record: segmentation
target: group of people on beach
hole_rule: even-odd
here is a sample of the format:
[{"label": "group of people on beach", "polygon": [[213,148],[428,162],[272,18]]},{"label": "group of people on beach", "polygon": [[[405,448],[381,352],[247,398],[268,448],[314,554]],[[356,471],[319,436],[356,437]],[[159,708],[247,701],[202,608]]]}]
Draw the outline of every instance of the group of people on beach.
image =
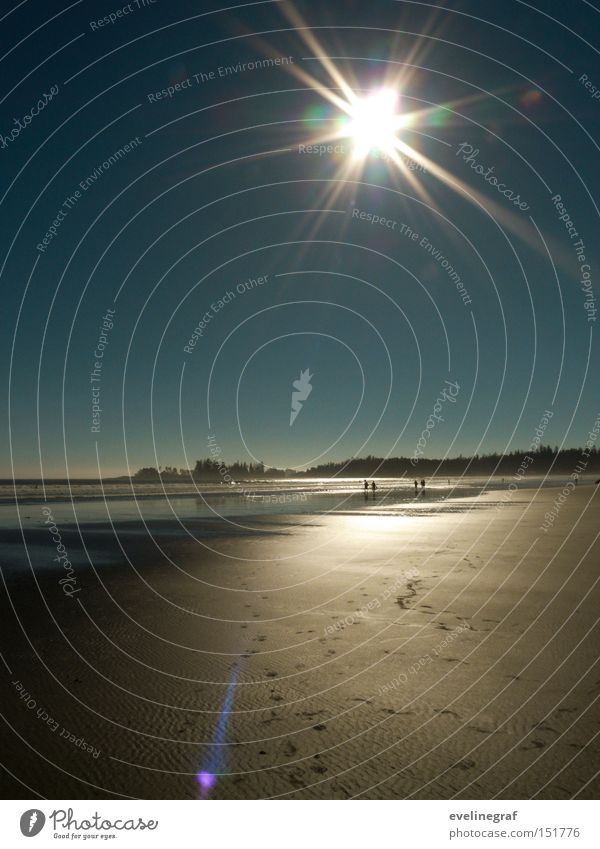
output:
[{"label": "group of people on beach", "polygon": [[[370,484],[365,478],[363,486],[366,497],[367,494],[370,487],[374,494],[378,486],[374,480]],[[415,495],[417,495],[419,491],[419,482],[415,479],[414,481]],[[425,479],[421,479],[420,484],[421,488],[421,492],[424,492],[426,483]]]}]

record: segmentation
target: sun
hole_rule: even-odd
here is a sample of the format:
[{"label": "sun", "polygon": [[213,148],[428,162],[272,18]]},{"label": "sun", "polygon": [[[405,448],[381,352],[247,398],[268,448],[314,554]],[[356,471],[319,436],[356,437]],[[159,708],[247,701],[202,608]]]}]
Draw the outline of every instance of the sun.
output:
[{"label": "sun", "polygon": [[393,89],[383,88],[372,92],[365,97],[356,99],[350,111],[350,122],[347,129],[348,135],[353,140],[353,154],[356,159],[365,158],[374,149],[390,155],[395,151],[397,139],[396,135],[397,131],[402,125],[402,116],[398,114],[398,95]]}]

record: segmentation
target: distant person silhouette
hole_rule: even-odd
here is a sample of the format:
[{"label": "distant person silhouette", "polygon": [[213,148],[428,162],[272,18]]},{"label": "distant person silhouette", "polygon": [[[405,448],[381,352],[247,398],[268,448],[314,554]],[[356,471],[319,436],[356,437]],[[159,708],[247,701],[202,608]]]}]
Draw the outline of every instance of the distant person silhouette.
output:
[{"label": "distant person silhouette", "polygon": [[421,488],[423,492],[425,488],[425,480],[423,479],[421,479]]},{"label": "distant person silhouette", "polygon": [[369,486],[367,481],[365,478],[364,483],[364,490],[367,491]]},{"label": "distant person silhouette", "polygon": [[418,492],[418,482],[415,478],[414,482],[415,494],[419,493]]},{"label": "distant person silhouette", "polygon": [[371,487],[373,494],[374,494],[377,487],[375,481],[372,481],[371,486]]},{"label": "distant person silhouette", "polygon": [[578,474],[575,474],[574,479],[575,486],[579,485],[578,484],[579,477]]}]

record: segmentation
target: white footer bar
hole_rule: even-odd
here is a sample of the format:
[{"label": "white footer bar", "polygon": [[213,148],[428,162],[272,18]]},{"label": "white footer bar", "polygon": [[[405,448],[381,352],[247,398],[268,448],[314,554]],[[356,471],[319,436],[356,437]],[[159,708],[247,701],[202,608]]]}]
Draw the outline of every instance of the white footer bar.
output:
[{"label": "white footer bar", "polygon": [[353,849],[381,844],[385,849],[461,847],[499,849],[503,847],[543,847],[597,849],[600,845],[600,803],[595,801],[409,801],[211,801],[107,801],[79,800],[71,801],[9,800],[0,802],[0,846],[7,847],[62,845],[66,844],[162,847],[169,849],[204,846],[249,849],[299,849],[331,847]]}]

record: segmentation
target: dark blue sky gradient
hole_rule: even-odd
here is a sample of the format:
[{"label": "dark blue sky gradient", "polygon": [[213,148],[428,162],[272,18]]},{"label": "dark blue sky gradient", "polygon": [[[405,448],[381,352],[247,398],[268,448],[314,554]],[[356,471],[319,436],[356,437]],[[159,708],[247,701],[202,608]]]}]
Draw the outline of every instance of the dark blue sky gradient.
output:
[{"label": "dark blue sky gradient", "polygon": [[[158,1],[94,32],[89,22],[126,4],[27,2],[2,21],[4,49],[0,132],[4,136],[54,83],[60,91],[19,136],[0,151],[3,318],[1,363],[10,392],[10,427],[2,449],[2,475],[63,477],[93,475],[114,474],[143,465],[186,465],[207,454],[207,434],[214,434],[224,456],[288,466],[368,454],[411,455],[445,380],[458,381],[461,390],[431,433],[427,456],[527,447],[545,409],[554,411],[546,442],[583,445],[598,413],[598,351],[585,307],[574,248],[550,198],[559,193],[583,240],[596,294],[598,261],[598,150],[600,102],[579,80],[582,74],[600,88],[599,13],[583,2],[448,2],[435,13],[432,4],[385,1],[294,4],[347,81],[368,91],[410,61],[400,101],[408,111],[445,104],[400,137],[482,197],[486,211],[430,174],[417,174],[431,205],[418,195],[405,176],[374,157],[334,194],[346,155],[302,155],[297,148],[331,126],[340,113],[285,66],[241,72],[182,89],[173,99],[150,103],[148,95],[199,73],[280,54],[330,87],[333,83],[276,2],[251,5],[205,15],[222,4]],[[116,310],[102,366],[100,432],[92,432],[90,375],[102,319],[108,308]],[[69,195],[113,153],[135,138],[140,143],[94,181],[67,213],[43,254],[36,248]],[[479,150],[478,159],[531,205],[528,212],[519,211],[455,154],[461,141]],[[309,367],[314,388],[292,428],[289,423],[292,382]],[[459,273],[472,302],[465,305],[445,270],[418,244],[425,236]],[[352,218],[353,207],[399,222],[393,230]],[[183,350],[205,312],[213,314],[191,355]],[[241,294],[236,285],[261,275],[268,281]],[[217,312],[210,306],[230,290],[236,295]],[[400,232],[402,222],[420,234],[415,243]],[[529,217],[542,233],[554,266]]]}]

